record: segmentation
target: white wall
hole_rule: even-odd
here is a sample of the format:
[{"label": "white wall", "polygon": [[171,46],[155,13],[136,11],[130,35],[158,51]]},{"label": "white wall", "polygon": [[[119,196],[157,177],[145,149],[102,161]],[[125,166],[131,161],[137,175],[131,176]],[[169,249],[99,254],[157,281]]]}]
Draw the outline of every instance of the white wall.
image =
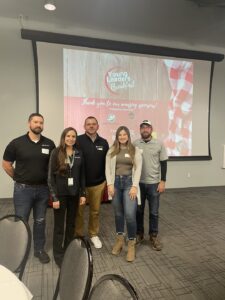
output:
[{"label": "white wall", "polygon": [[[14,138],[25,133],[27,129],[27,120],[29,113],[35,111],[35,90],[34,73],[32,47],[31,42],[27,41],[21,40],[20,35],[20,28],[18,23],[14,21],[0,18],[0,98],[0,136],[1,140],[0,149],[0,154],[2,159],[3,152],[6,145]],[[12,196],[12,190],[13,182],[0,167],[0,198]]]},{"label": "white wall", "polygon": [[[27,129],[27,118],[29,114],[35,111],[35,83],[32,48],[31,42],[20,38],[20,26],[18,21],[8,19],[0,18],[0,103],[1,107],[0,114],[0,136],[1,140],[0,149],[0,155],[2,156],[6,145],[14,138],[25,133]],[[213,161],[187,162],[168,162],[168,175],[167,188],[203,186],[215,186],[224,185],[225,181],[225,171],[222,167],[223,147],[225,143],[225,135],[224,131],[225,125],[225,61],[215,65],[212,95],[211,116],[211,150]],[[138,38],[129,36],[123,37],[115,34],[110,36],[108,34],[107,38],[159,45],[160,46],[167,46],[212,52],[225,53],[225,49],[206,48],[199,45],[183,45],[169,41],[138,40]],[[0,198],[11,197],[13,189],[13,182],[0,167]],[[95,33],[92,36],[106,39],[106,35],[102,32]],[[51,28],[41,28],[34,27],[28,29],[34,29],[51,30]],[[90,31],[85,34],[90,36]],[[74,34],[79,34],[79,32],[74,32]],[[85,33],[81,32],[80,35]]]}]

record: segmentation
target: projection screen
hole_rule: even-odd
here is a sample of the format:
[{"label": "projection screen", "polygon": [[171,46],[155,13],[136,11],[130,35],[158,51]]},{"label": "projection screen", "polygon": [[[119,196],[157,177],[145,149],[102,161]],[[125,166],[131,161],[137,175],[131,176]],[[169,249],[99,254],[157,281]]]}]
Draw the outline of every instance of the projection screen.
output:
[{"label": "projection screen", "polygon": [[[36,38],[33,44],[38,91],[38,109],[45,117],[45,132],[58,143],[60,134],[65,127],[74,126],[81,135],[84,131],[84,120],[89,116],[95,116],[99,122],[99,134],[105,137],[111,145],[115,137],[115,131],[119,126],[124,125],[130,129],[132,140],[139,138],[139,125],[145,119],[151,120],[153,127],[153,136],[164,142],[170,159],[181,160],[192,160],[211,159],[209,137],[210,98],[214,61],[221,61],[224,55],[192,51],[142,45],[79,37],[66,36],[66,44],[61,43],[64,35],[29,31],[21,34],[27,38],[34,34]],[[75,46],[69,45],[71,40],[73,45],[74,39],[76,40]]]}]

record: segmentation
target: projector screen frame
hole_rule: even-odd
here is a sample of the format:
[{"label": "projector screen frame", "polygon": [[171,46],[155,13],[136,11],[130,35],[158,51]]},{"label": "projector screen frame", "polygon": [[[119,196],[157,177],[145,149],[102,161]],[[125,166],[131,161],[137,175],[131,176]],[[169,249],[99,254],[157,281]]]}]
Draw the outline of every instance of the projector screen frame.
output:
[{"label": "projector screen frame", "polygon": [[24,39],[31,40],[33,50],[34,66],[35,76],[36,98],[36,112],[39,112],[39,92],[38,69],[38,64],[37,47],[36,42],[43,42],[60,44],[83,47],[107,50],[153,55],[164,56],[178,58],[195,59],[209,61],[211,62],[210,85],[209,90],[208,129],[208,155],[198,156],[170,156],[169,161],[195,161],[212,160],[210,144],[210,116],[211,100],[212,82],[215,62],[219,62],[224,59],[224,55],[222,54],[198,51],[179,49],[167,47],[154,46],[150,45],[133,43],[86,37],[39,31],[33,30],[21,29],[21,38]]}]

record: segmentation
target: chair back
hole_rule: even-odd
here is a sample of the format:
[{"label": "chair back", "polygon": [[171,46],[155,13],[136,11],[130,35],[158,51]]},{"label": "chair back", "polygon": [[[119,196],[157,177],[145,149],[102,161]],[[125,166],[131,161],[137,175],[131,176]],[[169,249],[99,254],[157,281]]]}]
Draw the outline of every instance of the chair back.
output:
[{"label": "chair back", "polygon": [[90,243],[84,238],[74,238],[67,247],[63,260],[56,289],[53,299],[57,299],[58,293],[60,300],[86,300],[89,294],[91,286],[93,274],[93,262],[91,248]]},{"label": "chair back", "polygon": [[139,299],[137,293],[134,288],[129,282],[128,280],[121,276],[116,274],[109,274],[102,276],[94,285],[90,293],[88,300],[106,300],[104,299],[112,300],[110,299],[117,300],[124,300],[131,299],[135,300]]},{"label": "chair back", "polygon": [[22,278],[29,254],[31,245],[31,231],[28,223],[18,216],[14,215],[6,215],[0,219],[0,239],[1,243],[0,250],[0,264],[4,266],[13,272],[19,274],[20,281]]}]

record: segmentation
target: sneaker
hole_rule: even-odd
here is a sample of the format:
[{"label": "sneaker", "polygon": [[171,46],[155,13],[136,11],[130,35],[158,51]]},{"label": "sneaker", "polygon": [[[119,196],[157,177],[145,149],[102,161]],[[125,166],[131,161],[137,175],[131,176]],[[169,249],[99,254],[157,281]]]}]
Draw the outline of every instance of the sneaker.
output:
[{"label": "sneaker", "polygon": [[90,238],[91,241],[95,248],[98,249],[102,248],[102,243],[98,236],[94,236]]},{"label": "sneaker", "polygon": [[136,240],[136,244],[142,243],[144,240],[144,234],[142,233],[138,234],[137,233]]},{"label": "sneaker", "polygon": [[34,256],[37,257],[42,264],[49,263],[50,259],[48,255],[44,250],[41,250],[36,252],[35,251]]},{"label": "sneaker", "polygon": [[153,250],[160,251],[162,250],[162,245],[157,236],[158,235],[150,235],[150,242],[152,246]]}]

